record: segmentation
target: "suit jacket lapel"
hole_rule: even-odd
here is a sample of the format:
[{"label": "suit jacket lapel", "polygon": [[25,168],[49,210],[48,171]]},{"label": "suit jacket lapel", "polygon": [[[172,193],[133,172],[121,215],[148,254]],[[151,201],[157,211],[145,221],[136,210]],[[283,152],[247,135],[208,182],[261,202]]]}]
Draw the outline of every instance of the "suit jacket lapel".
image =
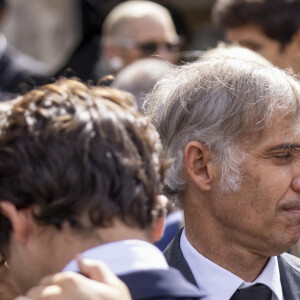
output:
[{"label": "suit jacket lapel", "polygon": [[[284,297],[287,300],[300,300],[300,259],[294,256],[284,253],[278,257],[278,261],[280,273],[280,276]],[[182,252],[180,248],[180,238],[182,233],[182,229],[181,229],[165,250],[164,254],[169,265],[179,270],[185,277],[189,281],[196,286],[197,286],[195,279],[186,261],[183,256]]]},{"label": "suit jacket lapel", "polygon": [[197,284],[190,268],[184,257],[180,248],[180,239],[183,229],[181,229],[170,243],[163,252],[169,265],[179,270],[184,276],[187,280],[196,286],[197,286]]},{"label": "suit jacket lapel", "polygon": [[279,256],[278,257],[278,261],[280,273],[281,282],[284,296],[285,299],[292,300],[296,300],[300,299],[300,262],[299,258],[293,256],[285,253]]}]

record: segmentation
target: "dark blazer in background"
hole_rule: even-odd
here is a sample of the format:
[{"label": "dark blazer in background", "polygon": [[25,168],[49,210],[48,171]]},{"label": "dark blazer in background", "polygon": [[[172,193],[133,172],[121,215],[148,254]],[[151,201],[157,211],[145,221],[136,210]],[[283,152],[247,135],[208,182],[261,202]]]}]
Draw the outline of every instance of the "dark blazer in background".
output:
[{"label": "dark blazer in background", "polygon": [[28,90],[37,85],[45,84],[48,73],[47,67],[42,62],[38,61],[31,57],[11,47],[7,47],[4,52],[0,59],[0,90],[4,92],[15,93],[20,93],[22,88],[20,85],[23,83],[28,85]]},{"label": "dark blazer in background", "polygon": [[[296,257],[286,253],[285,253],[278,256],[278,261],[281,281],[284,297],[287,300],[300,300],[300,259]],[[197,286],[195,279],[189,266],[182,253],[180,246],[180,237],[182,233],[181,229],[173,240],[164,251],[164,254],[169,265],[179,270],[185,277],[189,281],[193,284]]]}]

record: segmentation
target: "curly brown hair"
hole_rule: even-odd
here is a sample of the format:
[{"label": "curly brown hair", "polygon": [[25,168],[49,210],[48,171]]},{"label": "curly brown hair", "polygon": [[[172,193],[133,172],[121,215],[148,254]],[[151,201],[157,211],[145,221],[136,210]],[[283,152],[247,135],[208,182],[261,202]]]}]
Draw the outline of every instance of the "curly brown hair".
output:
[{"label": "curly brown hair", "polygon": [[[60,229],[63,223],[68,222],[73,228],[90,230],[95,227],[106,227],[111,225],[113,219],[117,218],[130,226],[136,226],[147,229],[154,217],[156,208],[156,197],[162,190],[166,165],[158,133],[147,119],[136,111],[132,94],[106,87],[89,86],[77,80],[61,79],[55,83],[43,86],[22,96],[1,116],[0,129],[0,199],[13,203],[18,209],[31,208],[36,221],[43,224],[52,225]],[[8,242],[11,229],[9,221],[1,214],[0,246]]]}]

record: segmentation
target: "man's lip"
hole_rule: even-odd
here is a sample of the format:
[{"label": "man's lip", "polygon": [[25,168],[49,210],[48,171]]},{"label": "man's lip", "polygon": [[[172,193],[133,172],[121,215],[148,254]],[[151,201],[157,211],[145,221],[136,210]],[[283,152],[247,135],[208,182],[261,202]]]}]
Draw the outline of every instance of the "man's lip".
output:
[{"label": "man's lip", "polygon": [[288,203],[284,205],[281,206],[282,210],[289,211],[300,211],[300,203],[298,202],[296,203]]},{"label": "man's lip", "polygon": [[298,214],[296,215],[300,214],[300,205],[298,206],[292,206],[282,207],[283,211],[287,212],[285,213]]}]

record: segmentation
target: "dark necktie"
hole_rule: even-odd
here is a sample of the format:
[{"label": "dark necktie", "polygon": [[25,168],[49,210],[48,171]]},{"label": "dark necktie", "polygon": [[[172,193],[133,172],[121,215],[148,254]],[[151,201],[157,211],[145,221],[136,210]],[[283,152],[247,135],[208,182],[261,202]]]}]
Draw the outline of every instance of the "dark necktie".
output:
[{"label": "dark necktie", "polygon": [[272,292],[266,285],[260,284],[256,284],[247,288],[239,289],[234,293],[230,300],[271,300],[272,298]]}]

